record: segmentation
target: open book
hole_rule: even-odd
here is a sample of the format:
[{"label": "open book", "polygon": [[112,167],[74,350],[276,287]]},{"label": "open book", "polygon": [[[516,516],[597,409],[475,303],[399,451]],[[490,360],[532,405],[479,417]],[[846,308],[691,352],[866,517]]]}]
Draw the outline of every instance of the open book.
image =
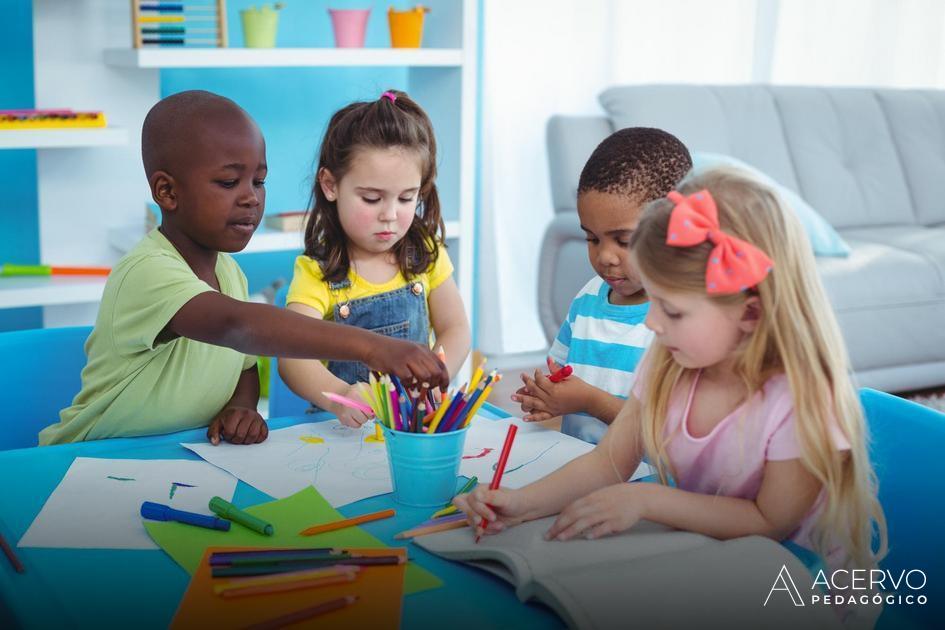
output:
[{"label": "open book", "polygon": [[552,516],[517,526],[493,536],[484,536],[477,545],[470,529],[453,530],[416,539],[414,543],[444,558],[463,561],[501,577],[513,585],[520,600],[536,599],[553,609],[570,628],[595,629],[645,627],[648,623],[663,627],[705,626],[723,628],[827,628],[840,627],[839,618],[828,606],[811,604],[812,575],[796,557],[776,542],[757,536],[721,541],[693,533],[678,531],[645,521],[621,534],[595,540],[545,541],[542,536],[554,520]]}]

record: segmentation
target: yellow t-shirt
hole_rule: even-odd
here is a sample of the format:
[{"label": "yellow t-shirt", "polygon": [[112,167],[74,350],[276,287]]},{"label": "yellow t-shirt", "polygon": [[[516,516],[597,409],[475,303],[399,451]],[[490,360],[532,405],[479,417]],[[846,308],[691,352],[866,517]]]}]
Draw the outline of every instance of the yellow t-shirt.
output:
[{"label": "yellow t-shirt", "polygon": [[[47,427],[39,433],[39,443],[43,445],[113,437],[168,433],[207,425],[231,398],[242,371],[255,365],[256,358],[231,349],[182,338],[161,342],[156,338],[182,306],[195,296],[214,289],[196,276],[172,244],[157,230],[153,230],[115,266],[107,281],[94,329],[84,347],[89,361],[82,372],[82,387],[71,406],[60,412],[60,422]],[[232,257],[222,253],[217,256],[216,275],[223,295],[242,300],[247,300],[247,280]]]},{"label": "yellow t-shirt", "polygon": [[318,262],[305,255],[298,256],[295,263],[294,274],[287,296],[287,303],[300,303],[318,310],[326,320],[334,320],[334,308],[339,302],[355,300],[396,290],[419,281],[423,286],[429,313],[429,294],[450,277],[453,271],[453,266],[445,248],[440,244],[437,260],[427,271],[412,278],[409,282],[399,270],[390,280],[381,284],[372,283],[355,273],[353,266],[349,267],[348,277],[352,287],[335,291],[331,291]]}]

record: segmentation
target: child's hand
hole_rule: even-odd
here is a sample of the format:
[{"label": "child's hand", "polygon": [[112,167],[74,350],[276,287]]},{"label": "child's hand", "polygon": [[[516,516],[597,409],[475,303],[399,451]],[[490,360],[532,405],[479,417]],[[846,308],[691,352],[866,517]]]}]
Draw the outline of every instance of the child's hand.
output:
[{"label": "child's hand", "polygon": [[[373,414],[368,415],[359,410],[346,407],[337,403],[330,403],[329,410],[335,414],[343,425],[354,428],[359,428],[370,419],[374,417]],[[349,386],[342,394],[347,398],[357,401],[361,401],[360,392],[360,384],[356,383]]]},{"label": "child's hand", "polygon": [[[594,388],[581,379],[573,375],[557,383],[552,383],[540,370],[536,370],[533,378],[524,373],[520,374],[524,385],[511,396],[512,400],[520,403],[522,410],[526,415],[522,418],[526,421],[542,421],[556,416],[588,410],[588,402]],[[549,362],[550,367],[556,365]]]},{"label": "child's hand", "polygon": [[208,428],[207,435],[212,444],[218,445],[222,439],[235,444],[251,444],[263,442],[268,436],[268,427],[266,422],[255,409],[233,406],[224,409],[213,419]]},{"label": "child's hand", "polygon": [[365,361],[369,368],[385,373],[396,375],[405,385],[424,382],[435,388],[445,389],[449,384],[449,375],[445,365],[429,348],[419,344],[389,337],[378,336],[378,341]]},{"label": "child's hand", "polygon": [[[506,489],[491,490],[484,486],[478,486],[473,491],[454,497],[453,504],[466,515],[471,527],[475,529],[477,535],[482,534],[495,534],[508,527],[516,525],[525,520],[525,507],[519,499],[518,491]],[[488,521],[487,529],[482,530],[481,524],[484,519]]]},{"label": "child's hand", "polygon": [[643,507],[641,498],[635,483],[621,483],[602,488],[572,503],[563,510],[545,534],[545,540],[557,539],[562,541],[581,536],[588,539],[598,538],[627,530],[643,518]]}]

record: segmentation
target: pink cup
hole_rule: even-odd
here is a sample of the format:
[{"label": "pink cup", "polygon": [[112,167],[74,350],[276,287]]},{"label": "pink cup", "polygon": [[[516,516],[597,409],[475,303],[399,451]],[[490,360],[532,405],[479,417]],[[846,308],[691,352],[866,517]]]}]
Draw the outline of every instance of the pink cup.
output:
[{"label": "pink cup", "polygon": [[343,48],[357,48],[364,47],[366,26],[371,9],[328,9],[332,22],[336,47]]}]

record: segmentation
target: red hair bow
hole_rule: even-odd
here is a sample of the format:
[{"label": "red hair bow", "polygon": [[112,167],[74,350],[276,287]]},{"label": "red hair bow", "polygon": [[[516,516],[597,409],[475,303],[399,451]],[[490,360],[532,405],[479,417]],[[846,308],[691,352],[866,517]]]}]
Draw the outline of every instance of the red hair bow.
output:
[{"label": "red hair bow", "polygon": [[677,247],[691,247],[709,241],[715,245],[710,254],[706,270],[706,290],[708,294],[721,295],[739,293],[760,283],[772,269],[773,263],[763,251],[749,243],[723,232],[720,228],[716,204],[708,190],[702,190],[686,197],[676,191],[669,192],[668,197],[675,205],[670,217],[666,241],[667,245]]}]

